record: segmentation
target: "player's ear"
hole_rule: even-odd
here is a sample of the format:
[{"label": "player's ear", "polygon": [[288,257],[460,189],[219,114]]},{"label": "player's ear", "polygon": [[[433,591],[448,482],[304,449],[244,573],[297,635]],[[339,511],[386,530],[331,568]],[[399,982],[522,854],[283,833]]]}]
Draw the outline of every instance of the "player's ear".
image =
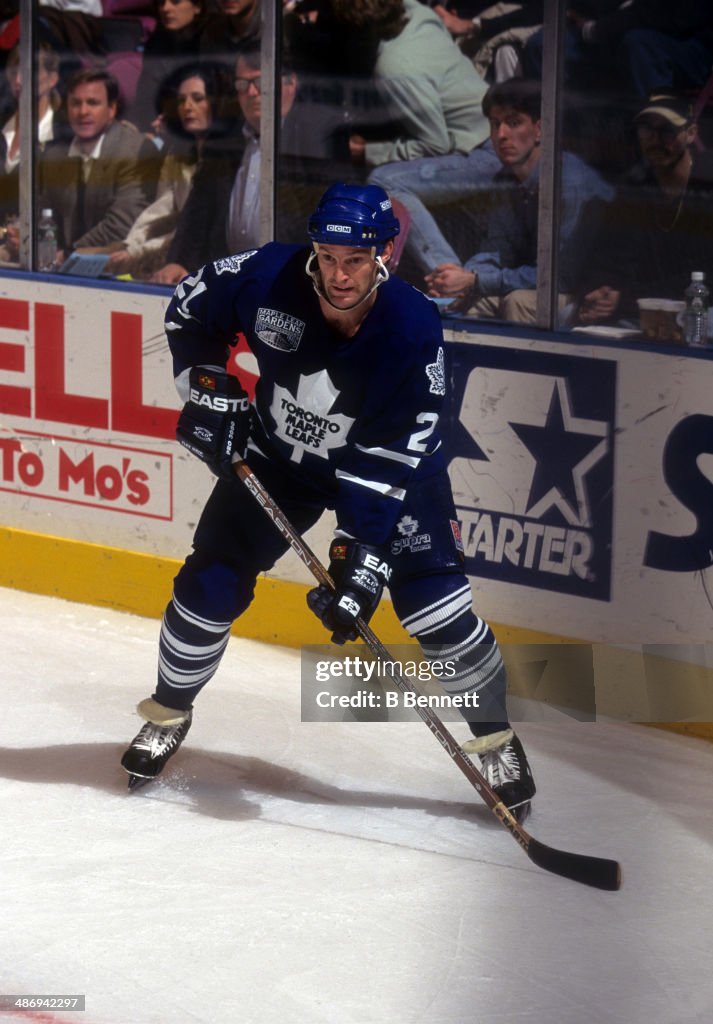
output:
[{"label": "player's ear", "polygon": [[386,264],[391,258],[393,253],[394,246],[394,242],[390,239],[384,244],[384,248],[381,257],[382,261]]}]

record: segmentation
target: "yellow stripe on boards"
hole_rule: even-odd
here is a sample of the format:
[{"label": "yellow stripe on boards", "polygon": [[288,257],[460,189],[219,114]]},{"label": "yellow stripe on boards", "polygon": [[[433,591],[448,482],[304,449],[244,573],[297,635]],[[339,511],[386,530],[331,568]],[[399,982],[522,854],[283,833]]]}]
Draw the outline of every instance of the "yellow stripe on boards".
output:
[{"label": "yellow stripe on boards", "polygon": [[[70,601],[90,604],[149,617],[161,618],[172,591],[173,580],[181,565],[181,561],[91,543],[0,527],[0,586],[57,597]],[[329,643],[329,636],[307,606],[305,596],[310,586],[262,576],[257,582],[255,599],[249,609],[236,622],[232,633],[244,637],[293,647]],[[406,643],[408,639],[389,603],[385,602],[377,611],[373,624],[388,643]]]},{"label": "yellow stripe on boards", "polygon": [[[51,596],[153,618],[160,618],[170,597],[173,580],[181,565],[181,561],[86,542],[29,532],[0,526],[0,586]],[[309,585],[261,576],[257,581],[255,601],[232,628],[235,635],[270,643],[299,648],[304,645],[329,643],[328,634],[307,607],[305,598]],[[584,642],[512,626],[494,624],[493,629],[502,645],[553,644],[576,644]],[[397,620],[390,602],[384,600],[370,623],[382,642],[388,645],[409,643],[410,639]],[[713,740],[713,723],[673,722],[656,724],[660,728]]]},{"label": "yellow stripe on boards", "polygon": [[[0,586],[60,597],[66,600],[112,608],[148,617],[161,617],[171,594],[173,580],[181,565],[181,561],[91,543],[0,527]],[[258,578],[254,603],[235,624],[234,635],[297,647],[307,644],[329,643],[325,630],[306,606],[305,596],[310,587],[304,584],[265,577]],[[384,601],[370,623],[384,643],[409,643],[409,637],[398,621],[390,603]],[[564,638],[509,626],[496,628],[504,643],[572,643]]]}]

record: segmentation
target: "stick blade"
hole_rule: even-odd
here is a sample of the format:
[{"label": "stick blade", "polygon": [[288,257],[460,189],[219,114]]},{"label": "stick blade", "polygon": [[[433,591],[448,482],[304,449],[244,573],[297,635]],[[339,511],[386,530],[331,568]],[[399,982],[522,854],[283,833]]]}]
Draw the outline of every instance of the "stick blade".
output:
[{"label": "stick blade", "polygon": [[530,837],[527,849],[528,857],[538,866],[553,873],[590,886],[609,891],[618,891],[621,885],[621,867],[617,861],[558,850],[550,847]]}]

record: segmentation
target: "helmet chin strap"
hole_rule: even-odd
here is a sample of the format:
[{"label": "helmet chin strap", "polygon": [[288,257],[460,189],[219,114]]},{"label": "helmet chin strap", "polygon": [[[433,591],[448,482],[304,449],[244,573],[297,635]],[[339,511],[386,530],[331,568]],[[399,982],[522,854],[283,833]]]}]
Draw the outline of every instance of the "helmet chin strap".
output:
[{"label": "helmet chin strap", "polygon": [[318,296],[334,309],[340,312],[347,312],[355,309],[368,299],[379,286],[389,280],[389,272],[380,255],[376,255],[376,250],[372,246],[372,253],[377,269],[376,277],[369,291],[360,299],[350,307],[342,307],[334,304],[322,289],[321,275],[318,269],[315,269],[314,264],[318,251],[318,243],[314,243],[315,247],[309,256],[305,268],[312,280],[314,289]]}]

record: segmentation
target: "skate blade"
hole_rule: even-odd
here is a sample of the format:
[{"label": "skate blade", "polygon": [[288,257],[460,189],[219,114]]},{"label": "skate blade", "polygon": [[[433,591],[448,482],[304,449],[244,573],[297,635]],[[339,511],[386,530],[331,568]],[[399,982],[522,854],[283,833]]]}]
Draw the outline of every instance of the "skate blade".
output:
[{"label": "skate blade", "polygon": [[136,775],[129,773],[128,788],[130,792],[142,787],[148,783],[154,781],[154,777],[145,777]]},{"label": "skate blade", "polygon": [[532,807],[531,804],[531,800],[527,800],[508,808],[511,814],[514,816],[518,823],[522,825],[530,815]]}]

